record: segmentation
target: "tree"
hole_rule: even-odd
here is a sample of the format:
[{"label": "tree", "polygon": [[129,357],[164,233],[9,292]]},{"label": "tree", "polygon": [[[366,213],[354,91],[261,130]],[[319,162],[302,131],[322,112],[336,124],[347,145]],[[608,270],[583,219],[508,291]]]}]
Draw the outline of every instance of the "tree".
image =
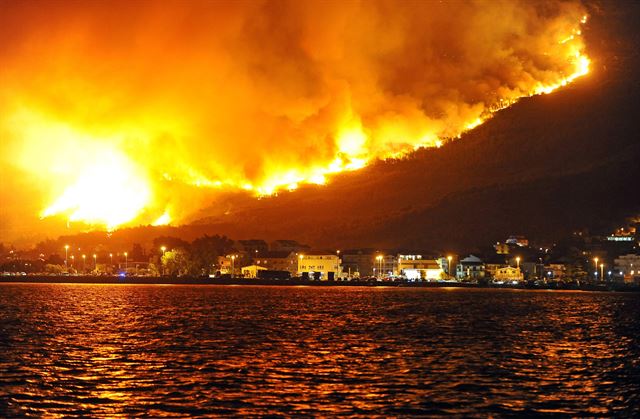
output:
[{"label": "tree", "polygon": [[146,260],[146,255],[144,250],[140,243],[134,243],[132,247],[132,249],[129,253],[128,257],[130,261],[136,261],[141,262]]},{"label": "tree", "polygon": [[193,241],[190,247],[190,251],[194,267],[198,272],[198,273],[207,275],[215,272],[215,266],[218,257],[226,254],[230,252],[234,242],[225,236],[214,235],[216,236],[210,236],[206,235]]},{"label": "tree", "polygon": [[53,254],[52,253],[46,261],[47,264],[56,265],[64,265],[64,260],[61,256],[56,253]]},{"label": "tree", "polygon": [[188,250],[190,246],[188,242],[176,237],[166,236],[161,236],[154,239],[153,242],[154,249],[153,250],[154,253],[161,252],[160,248],[165,246],[166,250],[171,250],[179,248],[183,249]]},{"label": "tree", "polygon": [[197,270],[194,265],[189,254],[185,249],[179,248],[168,251],[166,251],[162,257],[162,263],[165,273],[172,276],[192,275],[197,274]]},{"label": "tree", "polygon": [[65,272],[66,271],[64,267],[64,266],[57,264],[53,264],[49,263],[44,266],[44,270],[46,273],[55,274],[61,274]]}]

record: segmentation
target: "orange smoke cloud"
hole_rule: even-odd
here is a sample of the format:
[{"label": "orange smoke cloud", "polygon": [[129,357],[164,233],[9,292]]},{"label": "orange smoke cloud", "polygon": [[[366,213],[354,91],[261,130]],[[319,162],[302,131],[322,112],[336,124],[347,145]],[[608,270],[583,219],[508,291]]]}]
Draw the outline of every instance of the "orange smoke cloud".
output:
[{"label": "orange smoke cloud", "polygon": [[549,92],[589,71],[580,30],[586,15],[579,2],[484,1],[447,3],[374,1],[86,2],[5,2],[0,13],[0,56],[2,80],[0,87],[0,125],[2,164],[13,180],[3,186],[1,199],[13,201],[1,216],[15,221],[14,212],[39,206],[39,216],[63,215],[71,220],[114,227],[129,223],[163,223],[183,220],[205,203],[191,200],[192,188],[243,188],[262,195],[304,183],[325,183],[330,174],[360,168],[375,159],[401,156],[419,147],[437,146],[486,120],[491,112],[509,105],[520,97]]}]

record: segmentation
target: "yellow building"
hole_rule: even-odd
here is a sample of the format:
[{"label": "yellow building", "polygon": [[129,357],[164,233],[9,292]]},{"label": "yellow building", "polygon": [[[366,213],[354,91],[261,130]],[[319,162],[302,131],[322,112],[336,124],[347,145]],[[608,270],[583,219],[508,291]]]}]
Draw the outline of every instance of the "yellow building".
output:
[{"label": "yellow building", "polygon": [[520,268],[516,268],[509,266],[505,266],[507,267],[502,267],[496,270],[493,276],[495,281],[508,281],[510,282],[515,281],[519,282],[523,280],[523,275]]},{"label": "yellow building", "polygon": [[298,267],[297,274],[304,277],[307,276],[311,279],[326,280],[332,280],[338,277],[341,274],[340,259],[337,255],[329,254],[298,254]]},{"label": "yellow building", "polygon": [[246,266],[241,268],[241,271],[244,278],[257,278],[259,270],[260,271],[264,271],[268,269],[266,268],[261,266],[255,265],[249,265],[251,266]]}]

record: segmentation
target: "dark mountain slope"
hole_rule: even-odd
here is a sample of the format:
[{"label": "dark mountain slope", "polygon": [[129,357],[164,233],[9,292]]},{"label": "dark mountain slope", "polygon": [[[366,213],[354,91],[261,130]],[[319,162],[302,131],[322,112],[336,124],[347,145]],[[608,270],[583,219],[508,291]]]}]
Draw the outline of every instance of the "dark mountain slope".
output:
[{"label": "dark mountain slope", "polygon": [[342,175],[325,187],[311,187],[258,201],[241,197],[227,197],[218,208],[229,214],[213,216],[202,220],[197,224],[216,224],[221,231],[234,236],[294,237],[320,245],[341,246],[369,243],[390,246],[411,246],[415,244],[434,246],[470,246],[512,232],[529,233],[541,239],[554,238],[570,229],[590,224],[609,208],[617,210],[607,218],[626,214],[638,208],[638,194],[633,192],[640,181],[637,170],[640,160],[639,112],[635,103],[640,103],[638,83],[628,82],[601,83],[595,76],[562,91],[527,99],[499,113],[484,125],[440,149],[419,151],[406,160],[381,162],[359,172]]}]

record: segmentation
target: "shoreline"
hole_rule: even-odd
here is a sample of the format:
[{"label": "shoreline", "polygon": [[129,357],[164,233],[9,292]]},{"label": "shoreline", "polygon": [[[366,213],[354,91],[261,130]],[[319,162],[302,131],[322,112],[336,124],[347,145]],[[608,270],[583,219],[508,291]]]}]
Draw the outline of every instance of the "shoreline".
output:
[{"label": "shoreline", "polygon": [[543,286],[528,284],[488,284],[445,282],[418,282],[396,281],[357,280],[345,281],[327,281],[305,280],[300,278],[286,279],[230,278],[166,277],[129,277],[105,276],[40,276],[12,276],[0,277],[0,283],[87,284],[103,284],[124,285],[128,284],[147,285],[201,285],[274,286],[308,286],[331,287],[341,286],[348,287],[389,287],[412,288],[459,288],[492,289],[548,290],[619,292],[640,292],[640,286],[613,283],[593,285],[587,284],[579,286],[573,285],[559,286],[555,285]]}]

